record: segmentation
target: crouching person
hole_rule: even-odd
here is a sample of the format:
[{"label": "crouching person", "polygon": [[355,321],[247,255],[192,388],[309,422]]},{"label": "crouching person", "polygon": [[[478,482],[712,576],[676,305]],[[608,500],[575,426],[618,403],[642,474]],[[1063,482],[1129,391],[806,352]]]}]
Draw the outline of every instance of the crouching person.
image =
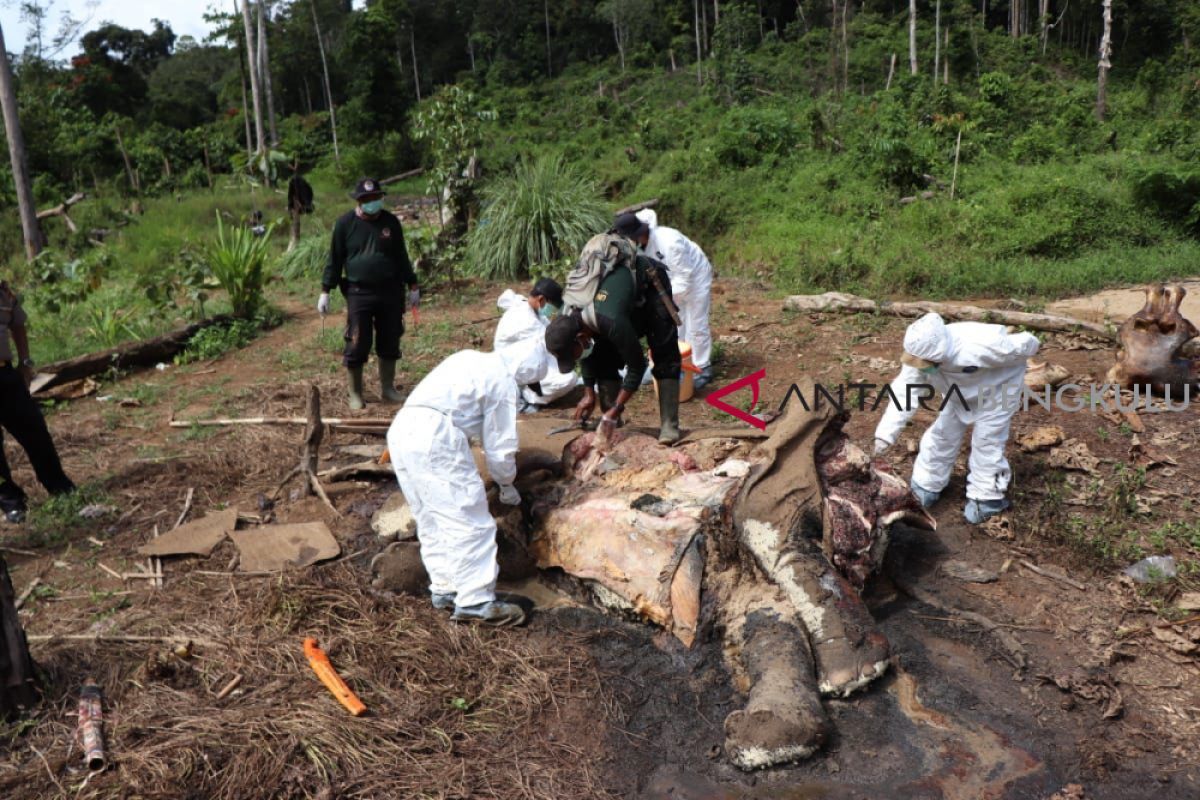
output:
[{"label": "crouching person", "polygon": [[[553,279],[541,278],[534,283],[527,298],[507,289],[497,301],[498,307],[504,311],[494,335],[493,349],[499,350],[523,341],[544,340],[546,327],[563,307],[563,288]],[[539,408],[564,397],[579,385],[579,377],[574,371],[560,372],[556,363],[547,352],[548,364],[547,374],[540,382],[541,395],[528,388],[522,388],[518,401],[518,407],[523,413],[536,412]]]},{"label": "crouching person", "polygon": [[416,521],[422,561],[428,574],[433,605],[438,609],[453,610],[453,620],[498,625],[517,625],[525,620],[521,606],[496,600],[497,559],[496,524],[490,514],[485,487],[472,455],[470,440],[481,441],[490,477],[499,485],[501,503],[518,506],[521,497],[514,486],[518,440],[516,424],[519,387],[538,383],[546,373],[547,355],[543,341],[533,339],[495,352],[460,351],[446,358],[415,387],[391,425],[387,437],[389,453],[401,489]]},{"label": "crouching person", "polygon": [[1030,333],[1009,334],[1002,325],[967,322],[946,324],[938,314],[931,312],[910,325],[905,333],[901,372],[890,386],[901,407],[889,402],[875,432],[875,454],[881,454],[891,447],[919,405],[908,401],[908,385],[929,384],[945,399],[938,417],[922,437],[911,480],[911,488],[924,507],[933,506],[948,483],[967,428],[973,426],[964,516],[972,524],[980,523],[1010,507],[1006,494],[1012,473],[1005,455],[1012,418],[1020,404],[1027,358],[1037,353],[1039,341]]}]

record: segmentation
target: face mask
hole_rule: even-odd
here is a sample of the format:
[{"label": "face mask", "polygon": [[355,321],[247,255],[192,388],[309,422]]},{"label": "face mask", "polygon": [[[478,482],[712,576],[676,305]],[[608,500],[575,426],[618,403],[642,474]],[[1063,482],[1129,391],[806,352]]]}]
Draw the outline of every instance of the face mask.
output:
[{"label": "face mask", "polygon": [[539,317],[548,322],[552,320],[558,313],[558,308],[548,303],[539,309]]},{"label": "face mask", "polygon": [[931,375],[937,372],[940,366],[937,365],[932,365],[925,367],[923,367],[919,370],[922,374]]},{"label": "face mask", "polygon": [[374,200],[362,203],[361,206],[363,213],[367,215],[373,215],[378,213],[382,210],[383,204],[382,198],[379,200]]}]

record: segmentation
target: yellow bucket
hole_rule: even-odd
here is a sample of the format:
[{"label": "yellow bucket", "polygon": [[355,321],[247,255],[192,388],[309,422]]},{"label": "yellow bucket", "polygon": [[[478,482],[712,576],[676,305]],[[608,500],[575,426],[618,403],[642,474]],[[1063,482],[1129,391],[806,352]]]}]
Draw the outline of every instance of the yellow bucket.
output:
[{"label": "yellow bucket", "polygon": [[[686,402],[694,397],[694,375],[702,371],[694,365],[692,345],[684,340],[679,340],[679,345],[681,360],[682,375],[680,383],[680,402]],[[654,386],[656,397],[658,396],[658,388],[657,379],[654,379]],[[650,365],[654,363],[651,358]]]}]

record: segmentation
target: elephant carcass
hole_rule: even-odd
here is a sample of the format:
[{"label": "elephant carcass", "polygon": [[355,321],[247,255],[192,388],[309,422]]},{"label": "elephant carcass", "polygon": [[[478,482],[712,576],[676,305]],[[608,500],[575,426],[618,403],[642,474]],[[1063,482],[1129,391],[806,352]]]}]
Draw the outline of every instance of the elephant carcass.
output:
[{"label": "elephant carcass", "polygon": [[563,450],[564,480],[536,494],[530,550],[541,567],[558,567],[590,584],[604,605],[621,608],[668,628],[689,647],[707,622],[723,634],[724,652],[737,688],[747,696],[747,704],[726,717],[726,753],[743,770],[765,767],[805,758],[823,744],[831,730],[820,701],[821,694],[845,696],[885,673],[890,650],[857,592],[883,558],[888,526],[901,519],[928,529],[934,525],[900,480],[849,442],[842,430],[845,418],[828,409],[811,411],[795,404],[768,428],[769,437],[751,451],[745,442],[714,464],[698,443],[667,449],[641,433],[618,432],[610,448],[597,448],[594,435],[579,436]]},{"label": "elephant carcass", "polygon": [[1179,307],[1187,291],[1181,286],[1160,286],[1147,287],[1145,306],[1122,324],[1118,334],[1122,346],[1117,355],[1117,361],[1107,374],[1107,380],[1125,389],[1148,384],[1155,393],[1164,394],[1171,391],[1177,398],[1200,381],[1200,359],[1189,359],[1182,354],[1183,347],[1199,333],[1193,323],[1181,315]]}]

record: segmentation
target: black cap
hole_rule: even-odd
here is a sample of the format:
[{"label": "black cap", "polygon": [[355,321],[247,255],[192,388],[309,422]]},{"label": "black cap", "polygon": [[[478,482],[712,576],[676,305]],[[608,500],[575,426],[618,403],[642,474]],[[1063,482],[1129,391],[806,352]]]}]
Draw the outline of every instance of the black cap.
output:
[{"label": "black cap", "polygon": [[574,350],[577,337],[582,330],[582,325],[578,314],[558,315],[547,327],[545,334],[545,344],[548,351],[556,358],[559,371],[564,374],[574,371],[575,361]]},{"label": "black cap", "polygon": [[531,295],[544,297],[551,305],[561,309],[563,305],[563,295],[561,285],[556,281],[550,278],[540,278],[534,284],[531,290]]},{"label": "black cap", "polygon": [[649,225],[637,218],[635,214],[631,213],[626,213],[616,216],[612,231],[624,237],[636,240],[649,233]]},{"label": "black cap", "polygon": [[366,197],[376,196],[381,197],[386,193],[377,179],[364,177],[359,180],[354,190],[350,193],[350,197],[356,201]]}]

